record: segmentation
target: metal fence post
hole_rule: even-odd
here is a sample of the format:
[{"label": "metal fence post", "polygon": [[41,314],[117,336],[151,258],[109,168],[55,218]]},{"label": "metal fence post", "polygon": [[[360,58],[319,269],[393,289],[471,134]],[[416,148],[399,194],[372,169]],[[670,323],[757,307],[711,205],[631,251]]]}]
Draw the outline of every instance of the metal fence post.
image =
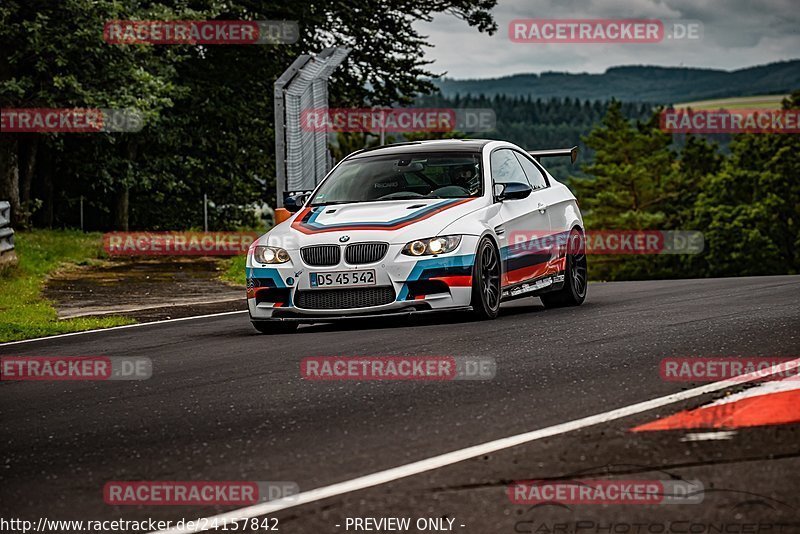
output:
[{"label": "metal fence post", "polygon": [[204,211],[204,231],[208,233],[208,203],[207,194],[204,193],[203,207]]}]

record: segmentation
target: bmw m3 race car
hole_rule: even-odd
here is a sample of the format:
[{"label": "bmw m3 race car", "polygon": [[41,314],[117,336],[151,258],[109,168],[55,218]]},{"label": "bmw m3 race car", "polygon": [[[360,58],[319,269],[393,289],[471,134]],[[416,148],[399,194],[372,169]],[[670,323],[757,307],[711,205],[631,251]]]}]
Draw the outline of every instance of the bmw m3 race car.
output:
[{"label": "bmw m3 race car", "polygon": [[587,279],[583,221],[575,198],[567,187],[555,180],[539,163],[542,157],[576,155],[576,149],[527,152],[508,142],[485,140],[446,140],[403,143],[355,152],[339,162],[313,192],[287,198],[284,206],[293,215],[253,243],[248,251],[246,268],[248,312],[255,328],[262,333],[289,332],[301,322],[325,322],[333,319],[443,310],[470,310],[481,319],[496,318],[501,301],[538,295],[546,307],[580,305],[586,297]]}]

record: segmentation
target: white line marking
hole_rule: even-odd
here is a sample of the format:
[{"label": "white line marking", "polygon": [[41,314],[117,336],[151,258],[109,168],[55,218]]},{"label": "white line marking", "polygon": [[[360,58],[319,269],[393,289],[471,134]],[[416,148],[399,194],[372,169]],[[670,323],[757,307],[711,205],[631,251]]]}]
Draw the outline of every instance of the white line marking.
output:
[{"label": "white line marking", "polygon": [[92,333],[105,332],[122,329],[142,327],[153,325],[213,317],[223,316],[248,312],[248,310],[237,310],[239,311],[225,312],[196,316],[145,322],[99,329],[88,330],[84,331],[67,333],[37,338],[0,343],[0,347],[9,346],[13,345],[38,341],[49,340]]},{"label": "white line marking", "polygon": [[779,380],[767,381],[756,386],[720,399],[705,406],[703,408],[718,406],[737,402],[744,399],[795,390],[800,388],[800,377],[796,376],[792,376]]},{"label": "white line marking", "polygon": [[149,534],[174,534],[209,530],[213,524],[218,528],[238,520],[266,515],[282,510],[383,484],[512,447],[638,414],[677,402],[742,384],[794,368],[800,367],[800,358],[766,369],[688,390],[545,428],[487,442],[334,484],[314,489],[270,502],[261,503],[194,521],[194,528],[175,528]]},{"label": "white line marking", "polygon": [[730,440],[738,433],[735,431],[720,431],[716,432],[710,432],[688,433],[678,441],[684,442],[707,441],[726,440]]},{"label": "white line marking", "polygon": [[148,305],[142,305],[119,309],[106,309],[84,312],[68,313],[58,316],[59,320],[120,314],[135,312],[146,310],[156,310],[177,307],[196,306],[214,304],[218,304],[241,301],[242,296],[222,299],[193,301],[189,300],[170,304]]}]

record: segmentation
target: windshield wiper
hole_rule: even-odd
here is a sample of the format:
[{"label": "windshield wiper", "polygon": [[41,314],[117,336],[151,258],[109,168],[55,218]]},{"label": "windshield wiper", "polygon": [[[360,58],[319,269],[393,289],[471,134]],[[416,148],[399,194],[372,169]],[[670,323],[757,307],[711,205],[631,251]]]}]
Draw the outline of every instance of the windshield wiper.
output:
[{"label": "windshield wiper", "polygon": [[325,206],[343,204],[354,203],[363,202],[361,201],[342,200],[344,201],[328,201],[310,204],[311,207]]},{"label": "windshield wiper", "polygon": [[381,201],[404,200],[414,200],[435,199],[440,199],[444,197],[436,196],[422,196],[414,195],[416,196],[409,195],[405,196],[401,195],[400,196],[396,196],[388,198],[377,199],[377,201]]},{"label": "windshield wiper", "polygon": [[329,201],[310,204],[310,207],[318,207],[343,204],[360,203],[379,202],[397,200],[414,200],[437,199],[441,199],[446,197],[434,196],[418,196],[407,195],[403,196],[397,196],[390,198],[366,200],[355,200],[333,201]]}]

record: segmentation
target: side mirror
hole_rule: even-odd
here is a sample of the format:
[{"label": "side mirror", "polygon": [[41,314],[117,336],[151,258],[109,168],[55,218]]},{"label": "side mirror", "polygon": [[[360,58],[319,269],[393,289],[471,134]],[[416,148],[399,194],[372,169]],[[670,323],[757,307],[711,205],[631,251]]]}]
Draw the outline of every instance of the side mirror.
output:
[{"label": "side mirror", "polygon": [[[531,186],[528,183],[514,182],[503,184],[495,184],[495,191],[497,199],[501,201],[523,199],[527,197],[531,194],[532,190]],[[497,195],[497,186],[502,186],[502,191]]]},{"label": "side mirror", "polygon": [[302,194],[291,195],[285,198],[284,203],[284,208],[291,213],[298,212],[302,207],[305,202],[308,198],[308,193],[300,193]]}]

